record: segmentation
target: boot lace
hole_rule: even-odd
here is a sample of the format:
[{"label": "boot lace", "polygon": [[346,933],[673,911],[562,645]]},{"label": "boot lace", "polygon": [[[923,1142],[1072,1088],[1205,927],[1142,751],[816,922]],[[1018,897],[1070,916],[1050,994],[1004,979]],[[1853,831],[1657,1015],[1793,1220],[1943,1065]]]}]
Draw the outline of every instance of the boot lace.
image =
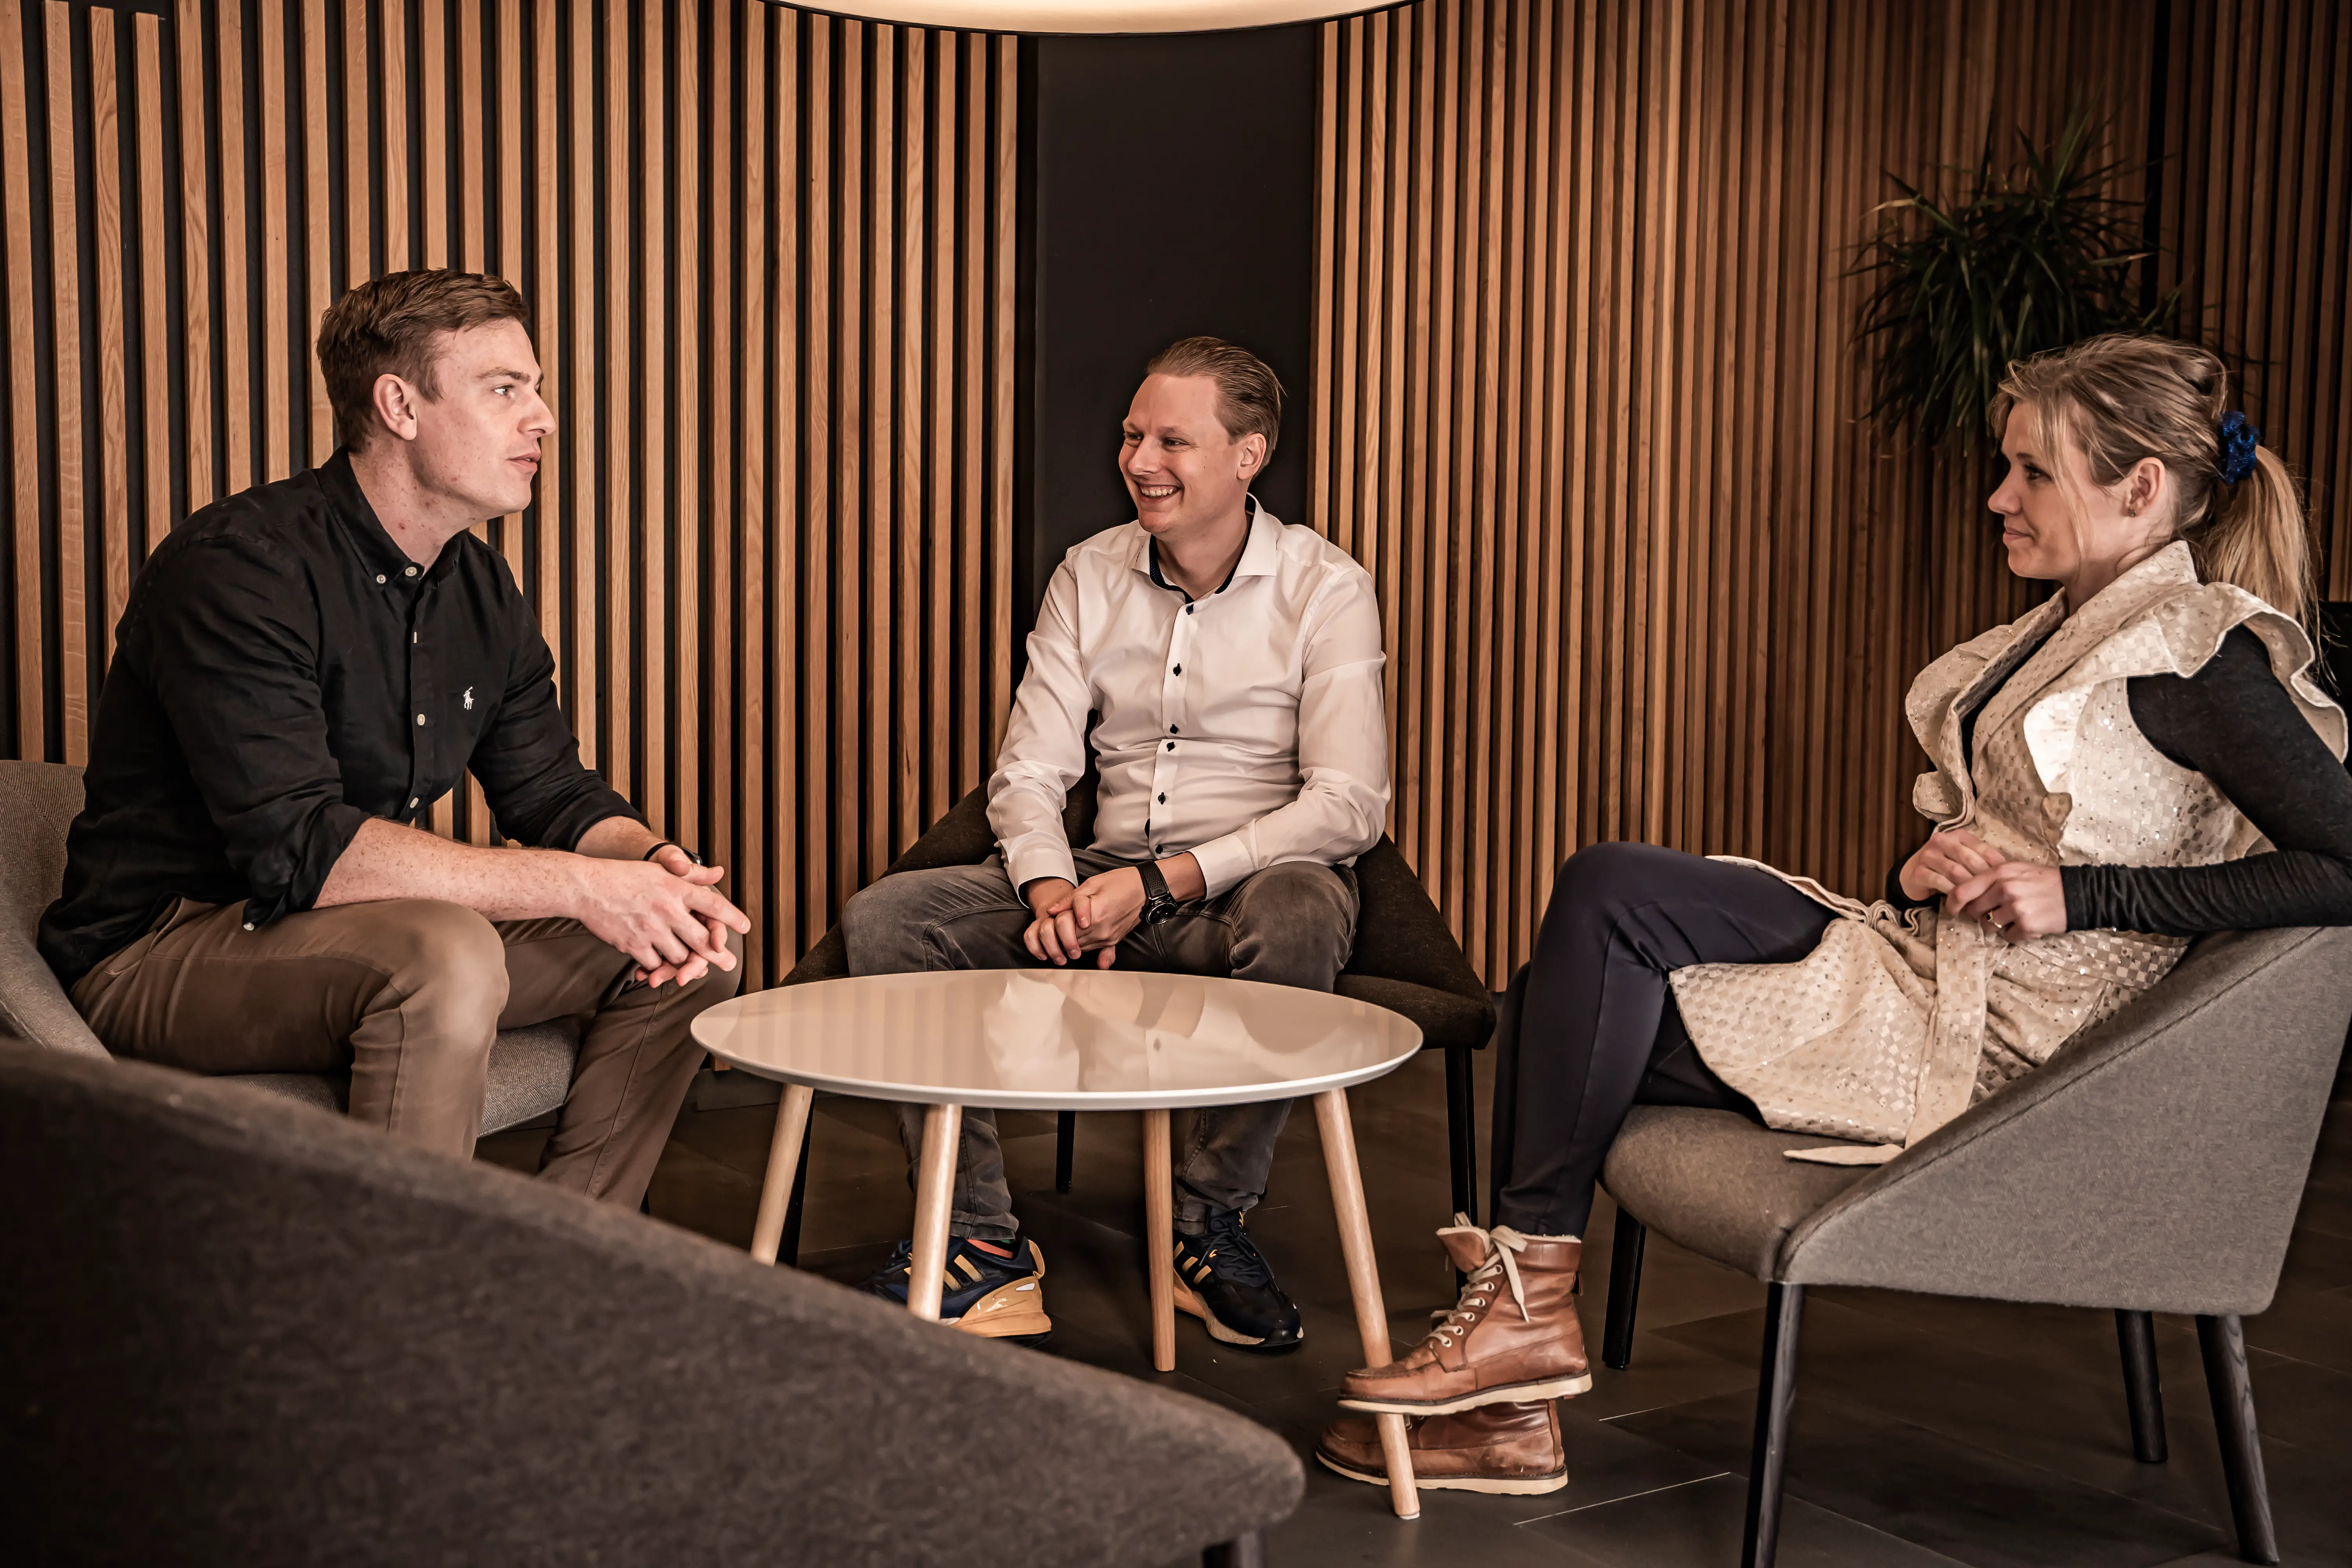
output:
[{"label": "boot lace", "polygon": [[1516,1255],[1527,1247],[1529,1238],[1505,1225],[1486,1230],[1472,1224],[1465,1214],[1456,1213],[1454,1226],[1440,1230],[1439,1235],[1465,1234],[1478,1237],[1484,1246],[1486,1260],[1467,1277],[1454,1309],[1441,1315],[1428,1338],[1442,1347],[1451,1348],[1495,1304],[1505,1286],[1524,1321],[1531,1321],[1527,1308]]}]

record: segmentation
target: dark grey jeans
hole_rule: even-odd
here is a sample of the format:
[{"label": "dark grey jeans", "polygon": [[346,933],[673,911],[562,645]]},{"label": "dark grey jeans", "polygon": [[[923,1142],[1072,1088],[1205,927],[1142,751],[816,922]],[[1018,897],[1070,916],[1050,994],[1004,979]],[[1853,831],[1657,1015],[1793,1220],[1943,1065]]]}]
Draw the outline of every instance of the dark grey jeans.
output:
[{"label": "dark grey jeans", "polygon": [[[1351,949],[1359,901],[1352,871],[1305,861],[1270,866],[1215,898],[1184,904],[1175,915],[1156,926],[1139,927],[1118,945],[1118,968],[1225,976],[1329,992]],[[1040,966],[1022,941],[1033,915],[994,856],[978,865],[908,872],[885,878],[852,898],[841,922],[851,974]],[[1213,1209],[1245,1210],[1261,1200],[1288,1100],[1202,1110],[1175,1164],[1174,1219],[1178,1231],[1198,1235]],[[950,1223],[951,1235],[997,1242],[1018,1234],[993,1115],[988,1109],[964,1110]],[[900,1134],[911,1163],[919,1154],[923,1107],[899,1107]],[[1075,855],[1080,879],[1130,863],[1090,849]]]}]

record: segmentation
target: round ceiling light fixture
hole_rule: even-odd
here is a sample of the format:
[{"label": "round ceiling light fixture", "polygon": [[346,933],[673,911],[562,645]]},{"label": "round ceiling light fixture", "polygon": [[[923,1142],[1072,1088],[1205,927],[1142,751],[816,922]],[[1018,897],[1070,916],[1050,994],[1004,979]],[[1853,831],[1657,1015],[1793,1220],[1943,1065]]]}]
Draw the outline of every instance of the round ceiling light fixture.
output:
[{"label": "round ceiling light fixture", "polygon": [[809,6],[810,10],[869,21],[965,31],[1054,35],[1171,34],[1246,29],[1325,20],[1386,8],[1385,5],[1346,0],[849,0]]}]

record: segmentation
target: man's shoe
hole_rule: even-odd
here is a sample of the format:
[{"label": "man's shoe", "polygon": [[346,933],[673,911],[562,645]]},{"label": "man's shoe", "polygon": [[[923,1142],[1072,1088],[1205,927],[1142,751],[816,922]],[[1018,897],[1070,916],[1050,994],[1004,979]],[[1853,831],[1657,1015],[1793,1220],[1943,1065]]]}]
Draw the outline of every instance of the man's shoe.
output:
[{"label": "man's shoe", "polygon": [[[1042,1281],[1045,1269],[1042,1251],[1034,1241],[1018,1237],[1002,1245],[1013,1256],[1001,1258],[965,1239],[955,1239],[945,1257],[940,1322],[982,1337],[1026,1338],[1049,1334],[1052,1325],[1043,1305]],[[864,1291],[906,1308],[911,1271],[911,1241],[900,1241],[887,1262],[859,1288]]]},{"label": "man's shoe", "polygon": [[1220,1210],[1210,1213],[1205,1232],[1198,1237],[1178,1233],[1174,1238],[1175,1307],[1202,1320],[1213,1338],[1226,1343],[1265,1352],[1282,1352],[1297,1348],[1304,1337],[1297,1308],[1275,1282],[1268,1266],[1247,1237],[1239,1212]]},{"label": "man's shoe", "polygon": [[1456,1224],[1437,1232],[1456,1267],[1469,1273],[1459,1299],[1421,1344],[1390,1365],[1350,1373],[1344,1380],[1339,1404],[1347,1409],[1435,1416],[1496,1404],[1554,1399],[1584,1393],[1591,1381],[1574,1301],[1582,1242],[1575,1238],[1528,1237],[1504,1226],[1482,1230],[1456,1214]]},{"label": "man's shoe", "polygon": [[[1531,1496],[1556,1491],[1568,1483],[1556,1402],[1491,1405],[1456,1414],[1408,1419],[1407,1441],[1417,1488]],[[1337,1419],[1323,1431],[1315,1456],[1324,1466],[1349,1479],[1385,1486],[1390,1477],[1374,1417],[1356,1416]]]}]

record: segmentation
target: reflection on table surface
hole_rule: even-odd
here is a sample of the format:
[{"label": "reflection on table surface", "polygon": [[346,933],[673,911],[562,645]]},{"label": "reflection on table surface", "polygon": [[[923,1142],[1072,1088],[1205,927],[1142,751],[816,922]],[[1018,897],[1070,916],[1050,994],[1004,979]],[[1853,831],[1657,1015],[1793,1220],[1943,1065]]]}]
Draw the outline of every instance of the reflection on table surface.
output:
[{"label": "reflection on table surface", "polygon": [[715,1007],[696,1022],[696,1039],[713,1054],[759,1073],[882,1097],[1002,1106],[1181,1105],[1273,1098],[1375,1078],[1418,1049],[1421,1031],[1404,1017],[1366,1003],[1318,992],[1226,979],[1115,971],[1040,969],[943,972],[835,980],[758,993]]}]

